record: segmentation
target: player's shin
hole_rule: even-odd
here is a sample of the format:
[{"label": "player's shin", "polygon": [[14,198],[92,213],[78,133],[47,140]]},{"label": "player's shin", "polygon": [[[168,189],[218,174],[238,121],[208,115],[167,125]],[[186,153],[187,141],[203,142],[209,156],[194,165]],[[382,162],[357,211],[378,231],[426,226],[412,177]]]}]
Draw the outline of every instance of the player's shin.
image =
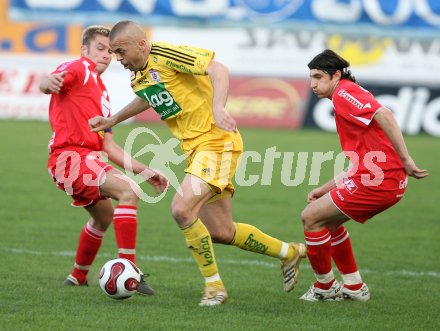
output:
[{"label": "player's shin", "polygon": [[304,231],[305,238],[307,246],[307,255],[316,277],[317,281],[314,285],[319,288],[326,289],[330,288],[334,280],[334,276],[332,271],[331,256],[331,238],[329,230],[327,228],[323,230],[316,232]]},{"label": "player's shin", "polygon": [[331,233],[331,252],[332,258],[336,265],[343,279],[344,286],[352,290],[357,290],[361,288],[363,284],[363,282],[357,267],[352,248],[351,242],[348,231],[346,230],[344,226],[340,226],[337,230]]},{"label": "player's shin", "polygon": [[235,234],[233,239],[230,244],[245,250],[266,255],[283,259],[288,259],[292,257],[295,252],[290,245],[266,234],[257,228],[251,225],[242,223],[234,223],[235,229]]},{"label": "player's shin", "polygon": [[137,211],[137,206],[119,205],[115,208],[113,220],[114,228],[118,249],[119,257],[127,259],[134,263],[135,263],[136,249],[137,223],[136,217]]},{"label": "player's shin", "polygon": [[105,233],[96,229],[94,229],[91,225],[89,221],[84,227],[81,232],[77,251],[76,256],[74,268],[71,275],[81,284],[85,284],[87,280],[87,276],[90,266],[93,262],[97,254],[102,242],[102,239]]},{"label": "player's shin", "polygon": [[207,229],[201,220],[198,218],[190,225],[182,229],[182,231],[185,237],[187,245],[191,252],[197,264],[202,275],[205,279],[206,286],[212,286],[220,288],[223,288],[223,284],[219,276],[217,264],[215,258],[211,237]]}]

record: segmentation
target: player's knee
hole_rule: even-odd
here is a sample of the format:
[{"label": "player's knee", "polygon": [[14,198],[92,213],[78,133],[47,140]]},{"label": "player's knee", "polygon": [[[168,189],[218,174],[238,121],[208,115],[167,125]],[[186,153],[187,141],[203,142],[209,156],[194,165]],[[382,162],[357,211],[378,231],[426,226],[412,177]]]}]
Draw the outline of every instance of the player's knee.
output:
[{"label": "player's knee", "polygon": [[97,230],[105,232],[107,229],[111,224],[113,220],[113,213],[108,213],[110,214],[105,214],[97,216],[94,217],[89,220],[89,225],[90,223],[91,227]]},{"label": "player's knee", "polygon": [[317,216],[314,212],[310,210],[306,207],[301,214],[301,217],[305,231],[318,231],[322,230],[327,227],[327,223],[322,219]]},{"label": "player's knee", "polygon": [[216,243],[226,244],[230,244],[232,242],[234,235],[234,229],[232,228],[228,228],[224,227],[222,228],[218,228],[209,231],[213,242]]},{"label": "player's knee", "polygon": [[314,218],[312,214],[307,207],[302,211],[301,216],[301,218],[304,228],[307,228],[311,226],[314,222]]},{"label": "player's knee", "polygon": [[191,210],[187,207],[182,204],[174,203],[173,201],[171,208],[171,212],[173,217],[177,222],[180,225],[186,225],[190,223],[192,221]]},{"label": "player's knee", "polygon": [[125,190],[120,194],[119,201],[120,204],[129,205],[137,205],[139,198],[138,194],[135,190],[130,187]]}]

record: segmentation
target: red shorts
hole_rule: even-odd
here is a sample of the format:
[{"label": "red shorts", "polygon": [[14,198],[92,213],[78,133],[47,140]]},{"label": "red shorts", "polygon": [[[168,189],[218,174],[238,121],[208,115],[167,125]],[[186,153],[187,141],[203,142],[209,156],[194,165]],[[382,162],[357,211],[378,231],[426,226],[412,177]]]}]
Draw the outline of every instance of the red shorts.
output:
[{"label": "red shorts", "polygon": [[71,206],[80,207],[92,206],[100,200],[108,199],[108,197],[104,197],[100,195],[99,187],[105,179],[105,173],[110,170],[112,166],[100,160],[100,153],[86,149],[72,147],[58,150],[51,154],[48,161],[48,170],[54,181],[58,187],[72,197],[73,201]]},{"label": "red shorts", "polygon": [[362,180],[359,174],[344,180],[344,184],[339,187],[335,188],[329,192],[332,200],[336,207],[343,213],[350,218],[360,223],[364,223],[369,219],[397,203],[404,196],[407,185],[407,174],[402,170],[385,172],[382,182],[378,185],[372,185],[372,181]]}]

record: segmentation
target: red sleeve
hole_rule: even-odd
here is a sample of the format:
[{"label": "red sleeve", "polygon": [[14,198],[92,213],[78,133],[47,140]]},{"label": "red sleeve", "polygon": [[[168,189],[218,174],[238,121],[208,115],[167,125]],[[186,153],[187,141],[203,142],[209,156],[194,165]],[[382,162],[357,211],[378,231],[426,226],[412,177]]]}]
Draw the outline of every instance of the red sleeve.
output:
[{"label": "red sleeve", "polygon": [[74,62],[65,62],[56,68],[51,74],[58,74],[64,71],[68,72],[67,73],[64,77],[63,86],[61,89],[62,92],[71,88],[76,77],[78,73],[77,67],[74,64]]},{"label": "red sleeve", "polygon": [[338,115],[357,125],[364,126],[369,126],[376,113],[382,106],[371,93],[360,86],[354,83],[349,86],[345,86],[345,84],[339,89],[336,92],[332,99],[335,111]]}]

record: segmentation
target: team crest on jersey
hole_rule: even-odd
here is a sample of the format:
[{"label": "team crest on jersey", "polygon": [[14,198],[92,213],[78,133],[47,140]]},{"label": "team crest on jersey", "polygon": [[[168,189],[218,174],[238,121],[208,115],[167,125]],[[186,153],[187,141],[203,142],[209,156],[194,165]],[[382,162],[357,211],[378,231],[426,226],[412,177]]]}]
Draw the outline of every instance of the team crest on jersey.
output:
[{"label": "team crest on jersey", "polygon": [[343,182],[345,189],[351,194],[355,193],[358,189],[357,185],[356,184],[353,180],[354,179],[344,179]]},{"label": "team crest on jersey", "polygon": [[151,78],[153,82],[158,83],[162,82],[161,81],[160,75],[159,74],[157,70],[151,69],[150,68],[149,73]]}]

